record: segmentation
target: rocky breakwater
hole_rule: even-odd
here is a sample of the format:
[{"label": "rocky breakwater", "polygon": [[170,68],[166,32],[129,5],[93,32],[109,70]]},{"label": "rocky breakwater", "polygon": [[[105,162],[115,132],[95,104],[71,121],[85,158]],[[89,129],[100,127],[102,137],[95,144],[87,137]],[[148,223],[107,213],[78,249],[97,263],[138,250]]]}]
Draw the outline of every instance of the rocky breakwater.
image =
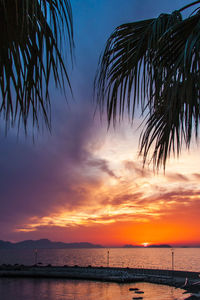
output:
[{"label": "rocky breakwater", "polygon": [[54,266],[48,265],[50,266],[39,266],[35,265],[33,266],[13,265],[15,266],[9,265],[0,265],[0,277],[25,277],[60,278],[75,279],[90,280],[107,281],[111,282],[122,283],[144,281],[145,276],[138,274],[134,274],[133,272],[129,272],[129,270],[118,268],[91,267],[67,266],[60,267]]},{"label": "rocky breakwater", "polygon": [[[32,266],[16,265],[4,265],[6,264],[0,266],[0,277],[26,277],[49,278],[63,278],[70,279],[93,280],[121,283],[128,283],[145,281],[146,282],[152,283],[169,285],[182,288],[190,293],[197,294],[200,289],[197,283],[199,279],[199,274],[196,272],[192,272],[176,271],[166,270],[144,269],[128,268],[94,267],[90,266],[86,267],[74,266],[55,266],[47,265],[49,266],[37,265]],[[195,291],[191,290],[195,288]],[[188,278],[187,283],[186,278]]]}]

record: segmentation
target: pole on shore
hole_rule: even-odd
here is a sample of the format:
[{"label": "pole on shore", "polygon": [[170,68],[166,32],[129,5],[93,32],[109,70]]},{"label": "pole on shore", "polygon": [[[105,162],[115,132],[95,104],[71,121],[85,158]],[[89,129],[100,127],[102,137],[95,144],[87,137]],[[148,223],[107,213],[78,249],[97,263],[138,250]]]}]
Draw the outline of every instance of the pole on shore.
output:
[{"label": "pole on shore", "polygon": [[174,274],[174,250],[175,249],[171,248],[172,254],[172,273],[174,276],[173,272]]},{"label": "pole on shore", "polygon": [[109,249],[107,252],[107,267],[109,267]]},{"label": "pole on shore", "polygon": [[38,257],[38,250],[36,248],[34,251],[35,265],[37,265]]}]

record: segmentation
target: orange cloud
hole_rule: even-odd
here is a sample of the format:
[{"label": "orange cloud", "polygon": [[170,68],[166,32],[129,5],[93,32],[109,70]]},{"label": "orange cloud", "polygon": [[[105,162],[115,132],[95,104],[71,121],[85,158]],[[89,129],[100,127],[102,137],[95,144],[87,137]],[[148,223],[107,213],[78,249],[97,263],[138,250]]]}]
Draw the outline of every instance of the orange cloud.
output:
[{"label": "orange cloud", "polygon": [[155,174],[149,169],[143,169],[140,161],[130,159],[130,153],[125,151],[118,156],[116,148],[110,152],[109,148],[105,151],[95,151],[84,160],[77,172],[72,174],[74,179],[67,191],[60,194],[55,199],[55,205],[44,214],[39,216],[35,215],[18,224],[15,228],[15,233],[20,236],[42,237],[46,236],[55,240],[72,241],[86,241],[112,245],[152,243],[171,243],[175,244],[186,243],[200,243],[199,234],[200,223],[198,214],[200,207],[199,175],[195,163],[187,173],[179,167],[174,164],[166,174],[161,173]]}]

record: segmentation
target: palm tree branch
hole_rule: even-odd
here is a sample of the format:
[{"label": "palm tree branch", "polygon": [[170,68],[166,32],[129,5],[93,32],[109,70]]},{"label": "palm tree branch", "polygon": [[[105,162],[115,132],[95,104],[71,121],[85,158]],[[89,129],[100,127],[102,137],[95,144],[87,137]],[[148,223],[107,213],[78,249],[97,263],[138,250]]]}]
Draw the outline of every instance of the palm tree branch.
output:
[{"label": "palm tree branch", "polygon": [[65,84],[66,80],[71,91],[70,82],[64,62],[64,58],[61,49],[65,36],[68,37],[69,47],[71,55],[74,46],[73,39],[72,13],[70,4],[68,0],[40,0],[32,1],[28,0],[24,1],[18,0],[1,0],[0,5],[0,23],[3,29],[0,34],[1,47],[0,52],[0,91],[1,95],[0,104],[0,112],[5,116],[5,120],[13,125],[17,119],[22,121],[26,130],[28,115],[32,111],[32,122],[38,126],[39,115],[40,110],[48,127],[50,126],[49,119],[50,104],[49,87],[50,78],[52,74],[56,85],[65,92]]}]

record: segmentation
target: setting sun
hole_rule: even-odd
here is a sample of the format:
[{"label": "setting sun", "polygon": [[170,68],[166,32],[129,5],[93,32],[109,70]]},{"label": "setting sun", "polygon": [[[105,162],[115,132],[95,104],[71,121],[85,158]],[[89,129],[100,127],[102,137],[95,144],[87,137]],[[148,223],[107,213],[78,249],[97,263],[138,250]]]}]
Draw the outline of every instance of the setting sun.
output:
[{"label": "setting sun", "polygon": [[146,242],[141,244],[145,247],[146,247],[150,244],[147,242]]}]

